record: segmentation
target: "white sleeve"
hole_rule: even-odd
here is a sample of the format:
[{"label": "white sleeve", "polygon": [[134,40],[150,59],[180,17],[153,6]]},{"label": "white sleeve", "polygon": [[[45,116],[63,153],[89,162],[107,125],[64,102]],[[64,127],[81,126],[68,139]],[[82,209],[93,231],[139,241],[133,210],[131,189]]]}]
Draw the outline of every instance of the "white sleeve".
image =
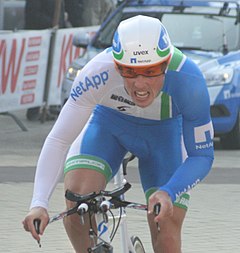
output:
[{"label": "white sleeve", "polygon": [[115,69],[112,60],[111,55],[104,52],[97,56],[87,64],[74,81],[70,97],[63,108],[53,128],[46,139],[41,152],[38,162],[35,176],[33,196],[30,208],[38,206],[48,208],[48,203],[52,193],[56,186],[63,172],[63,168],[69,147],[80,133],[91,115],[94,108],[102,98],[108,88],[106,83],[109,77],[108,68]]},{"label": "white sleeve", "polygon": [[34,187],[33,196],[30,208],[39,206],[43,207],[47,209],[48,207],[49,198],[51,197],[52,193],[56,186],[63,172],[63,168],[68,149],[72,143],[81,131],[92,113],[93,107],[89,106],[81,106],[68,100],[62,110],[56,122],[51,131],[47,137],[43,146],[37,165],[34,183]]}]

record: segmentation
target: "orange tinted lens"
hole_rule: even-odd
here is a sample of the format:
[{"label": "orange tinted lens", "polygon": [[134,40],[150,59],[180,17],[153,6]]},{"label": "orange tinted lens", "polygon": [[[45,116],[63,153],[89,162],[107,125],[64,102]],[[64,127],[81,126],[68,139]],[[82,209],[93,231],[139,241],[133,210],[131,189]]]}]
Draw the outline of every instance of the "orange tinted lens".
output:
[{"label": "orange tinted lens", "polygon": [[162,64],[164,63],[149,67],[128,67],[120,65],[117,64],[118,69],[121,76],[129,78],[133,78],[139,76],[137,75],[142,75],[147,77],[151,77],[158,76],[164,74],[165,74],[166,64]]}]

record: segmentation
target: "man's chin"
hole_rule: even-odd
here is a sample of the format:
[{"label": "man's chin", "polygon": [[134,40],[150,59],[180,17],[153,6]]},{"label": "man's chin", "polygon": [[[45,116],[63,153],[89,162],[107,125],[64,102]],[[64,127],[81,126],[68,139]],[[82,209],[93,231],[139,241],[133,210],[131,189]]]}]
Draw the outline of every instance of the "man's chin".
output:
[{"label": "man's chin", "polygon": [[143,108],[147,107],[152,104],[153,101],[148,100],[144,101],[135,100],[134,103],[139,107]]}]

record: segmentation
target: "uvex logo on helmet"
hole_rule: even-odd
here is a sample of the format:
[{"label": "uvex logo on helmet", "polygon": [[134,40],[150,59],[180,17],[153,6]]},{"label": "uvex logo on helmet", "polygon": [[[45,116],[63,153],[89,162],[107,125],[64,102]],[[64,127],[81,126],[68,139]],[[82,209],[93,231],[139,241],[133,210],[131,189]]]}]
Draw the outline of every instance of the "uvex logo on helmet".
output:
[{"label": "uvex logo on helmet", "polygon": [[135,66],[140,66],[149,65],[162,62],[168,60],[172,52],[173,45],[172,47],[167,31],[161,22],[156,18],[145,16],[139,15],[132,18],[122,21],[119,25],[117,30],[114,35],[112,47],[114,60],[119,63],[124,65]]},{"label": "uvex logo on helmet", "polygon": [[137,56],[138,55],[144,55],[148,54],[148,50],[143,50],[145,51],[133,51],[133,55]]}]

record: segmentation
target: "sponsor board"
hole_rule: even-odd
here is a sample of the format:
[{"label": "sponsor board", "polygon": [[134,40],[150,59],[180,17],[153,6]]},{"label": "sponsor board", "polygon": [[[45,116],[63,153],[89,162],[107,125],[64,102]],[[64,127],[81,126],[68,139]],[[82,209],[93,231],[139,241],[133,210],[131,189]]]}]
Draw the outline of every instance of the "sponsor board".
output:
[{"label": "sponsor board", "polygon": [[50,31],[46,30],[40,31],[27,31],[15,33],[0,34],[0,112],[4,112],[24,108],[42,105],[46,73],[50,39]]}]

